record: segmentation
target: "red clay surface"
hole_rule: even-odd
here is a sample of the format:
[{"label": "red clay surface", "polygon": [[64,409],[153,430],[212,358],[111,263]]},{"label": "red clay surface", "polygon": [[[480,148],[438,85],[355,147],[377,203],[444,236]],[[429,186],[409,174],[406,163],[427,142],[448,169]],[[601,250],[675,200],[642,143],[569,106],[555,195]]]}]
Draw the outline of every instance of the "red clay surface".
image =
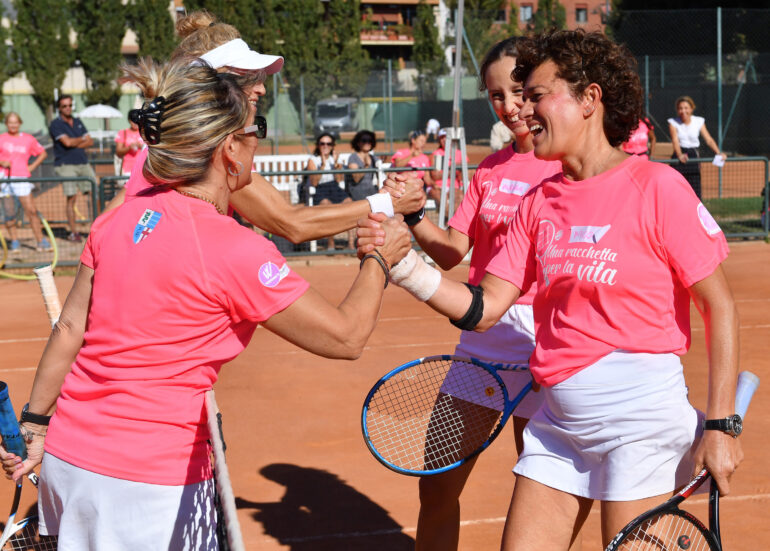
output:
[{"label": "red clay surface", "polygon": [[[399,289],[388,287],[378,326],[361,358],[353,363],[317,358],[290,345],[264,329],[258,329],[246,352],[224,368],[216,387],[218,402],[223,414],[228,457],[244,538],[248,549],[305,551],[336,550],[412,550],[418,511],[417,480],[387,471],[369,454],[360,433],[361,402],[372,384],[389,369],[415,357],[452,351],[458,337],[456,328]],[[765,454],[770,423],[767,393],[770,386],[770,362],[768,358],[770,287],[766,269],[770,264],[770,246],[761,242],[731,243],[732,254],[725,265],[741,315],[741,364],[764,379],[749,412],[742,443],[747,457],[734,477],[731,495],[722,499],[722,531],[725,550],[770,549],[770,524],[766,520],[770,501],[770,475]],[[49,329],[37,283],[0,280],[0,378],[8,383],[17,412],[26,400]],[[460,548],[464,551],[497,550],[514,478],[510,471],[514,461],[512,433],[509,429],[482,455],[462,497],[462,526]],[[358,268],[355,259],[338,257],[332,260],[293,261],[294,268],[333,302],[341,301]],[[683,360],[693,404],[702,408],[706,399],[706,359],[702,321],[693,312],[693,348]],[[584,529],[584,550],[600,550],[598,514],[595,507]],[[10,506],[11,484],[0,484],[0,517],[4,517],[3,507]],[[72,277],[57,277],[57,284],[63,298],[71,285]],[[705,513],[705,496],[697,496],[695,513]],[[466,266],[451,271],[452,278],[465,278]]]}]

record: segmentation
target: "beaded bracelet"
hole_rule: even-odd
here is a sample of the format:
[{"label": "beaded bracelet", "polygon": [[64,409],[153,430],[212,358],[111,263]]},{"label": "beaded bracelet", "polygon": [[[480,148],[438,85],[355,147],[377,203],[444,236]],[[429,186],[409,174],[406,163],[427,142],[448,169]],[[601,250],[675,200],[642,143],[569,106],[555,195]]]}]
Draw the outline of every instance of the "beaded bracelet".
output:
[{"label": "beaded bracelet", "polygon": [[385,276],[385,281],[384,288],[387,288],[389,281],[389,270],[382,256],[379,253],[375,254],[369,253],[364,255],[360,263],[360,269],[368,258],[374,258],[381,267]]}]

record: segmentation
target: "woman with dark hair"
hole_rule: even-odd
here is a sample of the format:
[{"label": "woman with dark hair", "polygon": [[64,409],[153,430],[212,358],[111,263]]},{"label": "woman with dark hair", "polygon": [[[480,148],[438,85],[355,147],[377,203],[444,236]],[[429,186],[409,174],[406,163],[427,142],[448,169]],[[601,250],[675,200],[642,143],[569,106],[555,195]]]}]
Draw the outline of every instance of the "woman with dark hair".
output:
[{"label": "woman with dark hair", "polygon": [[586,519],[594,500],[601,501],[603,545],[635,516],[658,503],[705,466],[723,493],[729,492],[729,478],[742,459],[741,443],[728,432],[702,429],[702,420],[688,401],[681,360],[690,343],[690,298],[704,319],[709,359],[707,419],[733,416],[738,362],[737,313],[721,264],[729,251],[722,231],[679,173],[667,166],[624,153],[617,147],[627,139],[641,115],[642,92],[633,55],[600,33],[579,30],[549,32],[519,41],[515,79],[524,83],[524,103],[519,114],[530,129],[537,158],[561,162],[563,172],[545,180],[521,200],[500,253],[491,260],[478,286],[468,286],[444,277],[412,251],[390,273],[394,281],[465,330],[484,331],[493,326],[525,290],[536,284],[534,310],[536,341],[529,368],[545,400],[524,428],[524,447],[514,470],[517,476],[503,538],[503,550],[567,550]]},{"label": "woman with dark hair", "polygon": [[706,143],[713,151],[716,156],[724,156],[717,144],[712,137],[706,127],[704,118],[693,115],[696,106],[694,100],[688,96],[680,96],[675,103],[677,117],[668,119],[670,133],[674,150],[671,159],[679,159],[679,164],[673,166],[687,179],[697,197],[702,198],[700,163],[687,163],[691,159],[700,157],[699,149],[700,145],[699,137],[703,138]]},{"label": "woman with dark hair", "polygon": [[[340,185],[343,179],[343,174],[325,173],[307,176],[309,185],[315,188],[314,205],[320,206],[344,203],[348,203],[352,200]],[[308,161],[305,170],[314,171],[330,171],[342,168],[333,153],[337,142],[331,133],[325,132],[316,138],[316,144],[312,155]],[[348,233],[349,248],[354,249],[354,230],[350,229]],[[335,250],[334,235],[330,235],[328,239],[328,250]]]},{"label": "woman with dark hair", "polygon": [[[351,146],[354,151],[348,159],[346,168],[351,169],[357,169],[362,168],[371,169],[376,165],[376,160],[372,152],[376,146],[376,137],[374,133],[368,130],[360,130],[355,135],[351,141]],[[353,200],[363,199],[367,196],[378,192],[374,172],[360,172],[362,173],[345,174],[345,187],[348,194]]]}]

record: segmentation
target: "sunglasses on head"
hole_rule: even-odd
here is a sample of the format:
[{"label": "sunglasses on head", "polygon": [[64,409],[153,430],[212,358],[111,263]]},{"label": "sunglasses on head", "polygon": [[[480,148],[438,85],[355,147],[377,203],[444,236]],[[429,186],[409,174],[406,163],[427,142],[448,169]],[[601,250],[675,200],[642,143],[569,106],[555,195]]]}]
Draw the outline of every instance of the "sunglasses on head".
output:
[{"label": "sunglasses on head", "polygon": [[255,115],[254,119],[253,124],[247,126],[240,130],[235,132],[235,134],[249,134],[253,133],[257,138],[262,139],[266,138],[267,130],[267,122],[265,117],[259,115]]},{"label": "sunglasses on head", "polygon": [[359,143],[363,144],[365,143],[369,143],[369,144],[373,143],[373,142],[372,138],[368,136],[364,136],[359,139]]}]

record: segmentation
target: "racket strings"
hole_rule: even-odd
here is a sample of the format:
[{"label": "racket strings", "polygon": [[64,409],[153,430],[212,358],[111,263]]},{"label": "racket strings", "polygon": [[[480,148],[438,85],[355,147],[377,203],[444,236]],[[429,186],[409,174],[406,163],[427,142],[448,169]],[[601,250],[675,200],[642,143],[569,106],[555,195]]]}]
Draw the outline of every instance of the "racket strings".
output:
[{"label": "racket strings", "polygon": [[715,549],[705,534],[705,528],[694,522],[688,513],[677,510],[676,512],[666,513],[659,515],[647,520],[626,536],[615,549],[619,551],[708,551]]},{"label": "racket strings", "polygon": [[56,551],[57,547],[57,538],[54,536],[43,536],[38,534],[38,525],[36,517],[28,522],[24,527],[10,537],[6,543],[2,546],[2,551]]},{"label": "racket strings", "polygon": [[488,438],[500,420],[505,401],[503,390],[496,378],[486,370],[474,364],[443,359],[433,359],[412,366],[396,374],[381,385],[370,401],[367,412],[367,428],[371,443],[381,456],[392,465],[411,471],[421,471],[438,469],[452,464],[476,451]]}]

